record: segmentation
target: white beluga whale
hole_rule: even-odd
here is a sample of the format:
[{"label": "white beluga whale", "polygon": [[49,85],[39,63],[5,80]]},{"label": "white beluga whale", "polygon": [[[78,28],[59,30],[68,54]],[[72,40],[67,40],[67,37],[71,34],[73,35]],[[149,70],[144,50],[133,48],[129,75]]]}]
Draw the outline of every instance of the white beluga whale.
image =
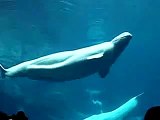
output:
[{"label": "white beluga whale", "polygon": [[130,112],[134,110],[137,106],[138,104],[138,99],[136,99],[144,93],[142,93],[132,98],[128,101],[122,105],[118,108],[110,112],[100,113],[102,114],[93,115],[89,117],[84,119],[85,120],[124,120]]},{"label": "white beluga whale", "polygon": [[7,69],[6,69],[1,65],[0,64],[1,76],[2,78],[9,77],[25,77],[36,80],[40,80],[57,81],[57,82],[64,81],[68,81],[83,78],[93,74],[98,73],[99,74],[101,78],[103,78],[107,75],[109,71],[111,66],[127,46],[132,36],[129,32],[124,32],[119,35],[112,40],[111,41],[98,44],[91,46],[73,50],[60,52],[45,56],[35,59],[24,62],[21,63]]}]

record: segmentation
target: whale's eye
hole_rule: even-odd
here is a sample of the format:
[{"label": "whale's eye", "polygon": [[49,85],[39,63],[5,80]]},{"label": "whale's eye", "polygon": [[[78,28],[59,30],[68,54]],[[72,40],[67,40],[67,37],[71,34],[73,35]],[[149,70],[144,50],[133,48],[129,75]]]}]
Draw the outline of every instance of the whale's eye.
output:
[{"label": "whale's eye", "polygon": [[121,39],[125,39],[127,37],[124,36],[122,37],[121,38]]}]

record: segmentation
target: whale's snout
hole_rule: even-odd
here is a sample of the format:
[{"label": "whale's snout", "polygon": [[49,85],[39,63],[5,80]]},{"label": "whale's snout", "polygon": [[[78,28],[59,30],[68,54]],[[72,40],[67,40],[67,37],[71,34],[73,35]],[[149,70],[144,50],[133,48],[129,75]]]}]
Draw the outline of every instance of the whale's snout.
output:
[{"label": "whale's snout", "polygon": [[125,32],[119,35],[120,39],[125,39],[130,40],[132,38],[132,34],[128,32]]},{"label": "whale's snout", "polygon": [[131,40],[132,36],[132,34],[128,32],[124,32],[122,33],[116,37],[111,41],[114,45],[123,44],[124,42],[124,44],[129,42]]}]

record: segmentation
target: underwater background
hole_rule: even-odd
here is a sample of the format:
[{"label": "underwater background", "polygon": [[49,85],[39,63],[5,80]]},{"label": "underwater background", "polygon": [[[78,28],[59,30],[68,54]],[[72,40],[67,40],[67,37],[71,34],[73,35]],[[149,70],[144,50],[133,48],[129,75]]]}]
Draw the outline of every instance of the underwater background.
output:
[{"label": "underwater background", "polygon": [[58,83],[41,81],[37,81],[21,78],[13,78],[0,80],[0,110],[10,114],[16,113],[19,110],[23,110],[29,118],[29,120],[81,120],[94,114],[99,114],[101,108],[97,105],[93,104],[93,100],[98,100],[102,102],[102,109],[104,112],[113,110],[124,103],[132,97],[144,92],[144,94],[139,101],[137,108],[128,116],[127,120],[138,120],[142,119],[147,109],[152,106],[156,105],[160,105],[160,39],[160,0],[125,0],[121,1],[115,0],[0,0],[0,63],[4,65],[7,68],[22,62],[28,60],[54,53],[59,51],[70,50],[96,44],[106,41],[110,41],[112,38],[125,31],[132,33],[133,37],[129,45],[111,68],[110,72],[105,79],[101,79],[98,75],[94,75],[78,80]]}]

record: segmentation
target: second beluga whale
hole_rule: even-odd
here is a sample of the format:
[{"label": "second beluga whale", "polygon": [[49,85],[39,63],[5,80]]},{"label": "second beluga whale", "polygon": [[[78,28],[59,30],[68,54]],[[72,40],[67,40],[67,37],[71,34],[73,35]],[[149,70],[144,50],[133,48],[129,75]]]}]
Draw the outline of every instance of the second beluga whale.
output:
[{"label": "second beluga whale", "polygon": [[101,114],[96,114],[84,119],[85,120],[129,120],[127,119],[126,118],[130,112],[131,112],[137,107],[139,102],[138,97],[144,94],[145,93],[142,93],[132,98],[122,105],[116,109],[112,111],[108,112],[100,113]]},{"label": "second beluga whale", "polygon": [[64,81],[68,81],[83,78],[93,74],[98,73],[102,79],[103,78],[108,74],[108,73],[112,65],[119,56],[127,46],[132,36],[129,32],[124,32],[112,39],[111,41],[79,49],[69,51],[65,51],[56,53],[38,58],[36,59],[23,62],[7,69],[6,69],[1,65],[0,64],[1,76],[2,78],[9,77],[26,77],[32,79],[37,80],[58,81],[56,82]]}]

